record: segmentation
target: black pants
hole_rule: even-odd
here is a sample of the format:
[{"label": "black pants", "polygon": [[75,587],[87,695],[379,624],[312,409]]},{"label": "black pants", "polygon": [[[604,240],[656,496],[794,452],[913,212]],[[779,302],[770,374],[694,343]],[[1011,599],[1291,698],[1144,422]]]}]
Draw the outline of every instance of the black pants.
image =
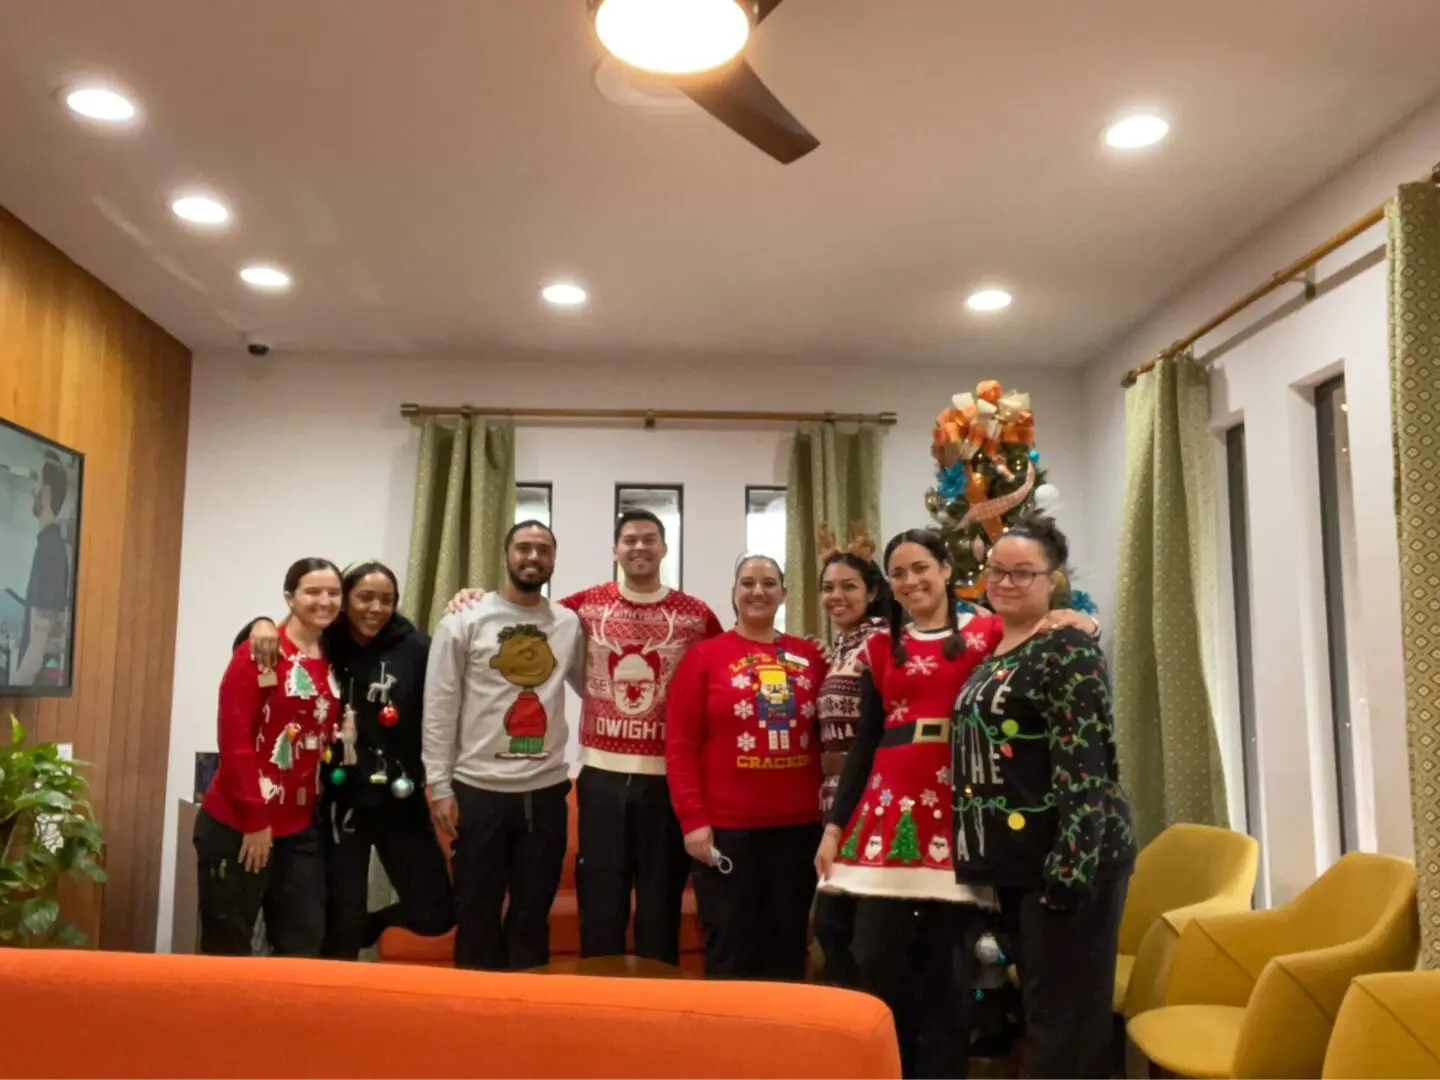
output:
[{"label": "black pants", "polygon": [[499,793],[454,783],[458,812],[458,837],[451,852],[457,923],[455,959],[456,967],[495,970],[523,970],[546,965],[549,960],[549,915],[560,881],[567,844],[568,822],[567,795],[571,784],[568,780],[548,788],[526,793]]},{"label": "black pants", "polygon": [[823,953],[823,965],[819,974],[820,980],[826,984],[854,989],[860,987],[859,971],[852,952],[857,902],[857,898],[847,893],[822,892],[817,895],[814,911],[814,935]]},{"label": "black pants", "polygon": [[805,975],[810,910],[815,893],[816,879],[813,862],[822,826],[815,824],[744,830],[714,829],[714,847],[732,863],[728,874],[710,866],[695,866],[694,881],[699,916],[705,935],[704,957],[706,977],[791,981],[802,981]]},{"label": "black pants", "polygon": [[579,822],[579,843],[576,873],[582,956],[589,957],[627,954],[627,937],[634,895],[634,946],[636,955],[672,965],[678,965],[682,898],[690,867],[665,776],[624,774],[585,766],[576,781]]},{"label": "black pants", "polygon": [[246,871],[238,859],[243,834],[223,824],[201,809],[197,815],[192,839],[197,852],[202,953],[209,955],[252,956],[256,920],[263,909],[267,938],[274,954],[281,956],[319,957],[325,928],[325,870],[321,831],[314,825],[299,833],[275,839],[267,865],[257,872]]},{"label": "black pants", "polygon": [[[356,960],[361,949],[373,944],[385,926],[398,924],[423,935],[441,935],[454,926],[454,903],[449,874],[422,794],[406,800],[394,800],[374,806],[347,807],[332,800],[321,804],[322,827],[326,833],[327,916],[322,955],[328,958]],[[368,912],[369,872],[372,848],[377,852],[388,879],[398,895],[398,903],[376,914]]]},{"label": "black pants", "polygon": [[1033,1056],[1031,1075],[1041,1077],[1105,1078],[1110,1076],[1113,996],[1118,932],[1129,880],[1098,884],[1074,912],[1058,912],[1040,904],[1040,891],[1000,890],[1002,909],[1015,930],[1019,947],[1019,968],[1027,1039]]},{"label": "black pants", "polygon": [[981,910],[969,905],[938,901],[861,897],[856,906],[853,952],[863,988],[886,1002],[894,1015],[904,1077],[938,1078],[965,1077],[968,1065],[971,1006],[973,999],[974,942],[983,919]]}]

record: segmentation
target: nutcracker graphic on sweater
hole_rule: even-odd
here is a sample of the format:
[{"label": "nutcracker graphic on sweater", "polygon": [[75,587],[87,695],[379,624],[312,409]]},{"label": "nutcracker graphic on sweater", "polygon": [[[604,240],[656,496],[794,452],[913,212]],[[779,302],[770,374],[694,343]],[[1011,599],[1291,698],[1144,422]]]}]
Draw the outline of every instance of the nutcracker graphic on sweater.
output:
[{"label": "nutcracker graphic on sweater", "polygon": [[858,727],[878,740],[870,772],[856,808],[844,830],[840,850],[824,889],[862,895],[977,902],[988,899],[954,880],[952,857],[952,786],[950,743],[951,712],[958,692],[977,663],[992,650],[1002,631],[998,618],[966,619],[959,636],[963,647],[953,658],[944,656],[948,632],[904,631],[902,656],[896,658],[889,634],[873,634],[865,644],[864,666],[879,695],[881,715],[861,715]]}]

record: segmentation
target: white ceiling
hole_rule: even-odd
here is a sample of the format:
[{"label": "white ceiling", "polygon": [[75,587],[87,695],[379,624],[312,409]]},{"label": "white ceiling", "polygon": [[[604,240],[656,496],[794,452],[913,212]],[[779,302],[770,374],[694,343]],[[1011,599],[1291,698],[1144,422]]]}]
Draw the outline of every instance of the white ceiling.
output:
[{"label": "white ceiling", "polygon": [[[760,29],[750,54],[759,73],[823,144],[800,163],[780,167],[701,112],[656,117],[621,108],[597,93],[592,76],[599,51],[582,0],[190,0],[0,0],[0,201],[192,347],[231,346],[251,330],[290,350],[490,354],[520,350],[788,355],[897,361],[1082,362],[1279,209],[1338,169],[1440,90],[1440,0],[790,0]],[[143,104],[147,123],[132,133],[100,133],[71,119],[55,96],[76,75],[119,79]],[[1173,120],[1171,140],[1124,160],[1100,146],[1101,126],[1131,105],[1157,105]],[[167,211],[171,192],[195,181],[215,186],[237,209],[236,227],[218,238],[187,231]],[[256,295],[235,280],[236,268],[249,258],[272,259],[294,272],[298,286],[286,297]],[[584,313],[560,316],[536,302],[540,283],[566,275],[585,283],[593,301]],[[969,289],[996,281],[1017,297],[1005,314],[982,319],[962,310]]]}]

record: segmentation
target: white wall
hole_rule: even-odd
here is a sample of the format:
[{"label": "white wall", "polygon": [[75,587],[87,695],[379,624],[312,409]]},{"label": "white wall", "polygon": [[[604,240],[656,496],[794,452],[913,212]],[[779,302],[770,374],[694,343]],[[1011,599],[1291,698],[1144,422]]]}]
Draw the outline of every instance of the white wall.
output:
[{"label": "white wall", "polygon": [[[1272,900],[1281,902],[1309,883],[1339,852],[1321,568],[1316,426],[1310,388],[1343,371],[1347,383],[1358,554],[1358,644],[1352,689],[1362,842],[1370,849],[1410,855],[1412,839],[1406,757],[1389,405],[1384,236],[1380,225],[1318,266],[1319,296],[1306,304],[1298,286],[1284,288],[1197,345],[1197,355],[1212,360],[1212,421],[1219,439],[1234,422],[1245,421],[1254,652],[1266,878]],[[1393,194],[1398,184],[1427,176],[1440,155],[1439,101],[1415,116],[1377,147],[1270,224],[1231,256],[1207,272],[1084,372],[1090,472],[1108,483],[1091,483],[1088,549],[1101,568],[1094,582],[1097,599],[1107,608],[1114,594],[1114,556],[1120,536],[1124,439],[1123,373],[1190,331],[1287,264]],[[1244,819],[1231,614],[1221,617],[1221,688],[1216,705],[1235,823]],[[1222,535],[1217,535],[1222,591],[1230,588],[1224,473],[1216,469]]]},{"label": "white wall", "polygon": [[[196,357],[193,380],[164,856],[156,947],[166,949],[170,940],[176,800],[192,795],[194,753],[215,748],[215,693],[235,630],[250,616],[280,609],[280,579],[293,558],[317,553],[341,563],[376,556],[403,573],[408,545],[418,428],[397,414],[401,401],[435,404],[896,412],[900,422],[885,437],[881,507],[883,534],[927,523],[922,494],[932,481],[929,441],[934,417],[955,393],[993,376],[1032,394],[1043,464],[1063,494],[1062,520],[1073,535],[1079,585],[1090,582],[1084,419],[1074,408],[1083,386],[1080,370],[881,367],[854,369],[712,362],[619,364],[541,356],[500,362],[424,361],[402,358],[250,358],[225,355]],[[517,429],[517,480],[553,481],[558,555],[554,586],[557,596],[609,578],[614,483],[684,483],[684,585],[726,617],[733,560],[745,545],[743,488],[748,484],[785,484],[790,429],[735,426],[727,430],[663,424],[660,430],[554,424]]]}]

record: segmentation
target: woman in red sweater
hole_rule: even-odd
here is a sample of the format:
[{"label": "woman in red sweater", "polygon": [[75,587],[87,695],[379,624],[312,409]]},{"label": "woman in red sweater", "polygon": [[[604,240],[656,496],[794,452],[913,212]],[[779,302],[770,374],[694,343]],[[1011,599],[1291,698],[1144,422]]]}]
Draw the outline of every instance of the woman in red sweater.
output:
[{"label": "woman in red sweater", "polygon": [[747,555],[737,564],[733,598],[738,623],[732,631],[691,646],[669,686],[666,749],[670,795],[684,834],[686,850],[696,862],[694,881],[700,920],[705,932],[706,976],[800,981],[805,976],[809,914],[816,886],[811,860],[820,837],[821,750],[816,715],[816,696],[827,670],[820,649],[811,642],[775,631],[775,613],[786,597],[783,575],[775,559]]},{"label": "woman in red sweater", "polygon": [[220,685],[218,725],[219,768],[203,799],[193,832],[199,867],[201,952],[213,955],[251,955],[255,920],[263,909],[269,943],[274,955],[319,956],[325,927],[325,872],[322,839],[316,816],[322,763],[338,733],[340,691],[320,643],[321,634],[340,612],[341,576],[331,561],[309,557],[292,564],[285,577],[284,594],[291,613],[279,632],[279,657],[273,671],[263,671],[252,657],[248,640],[237,647]]}]

